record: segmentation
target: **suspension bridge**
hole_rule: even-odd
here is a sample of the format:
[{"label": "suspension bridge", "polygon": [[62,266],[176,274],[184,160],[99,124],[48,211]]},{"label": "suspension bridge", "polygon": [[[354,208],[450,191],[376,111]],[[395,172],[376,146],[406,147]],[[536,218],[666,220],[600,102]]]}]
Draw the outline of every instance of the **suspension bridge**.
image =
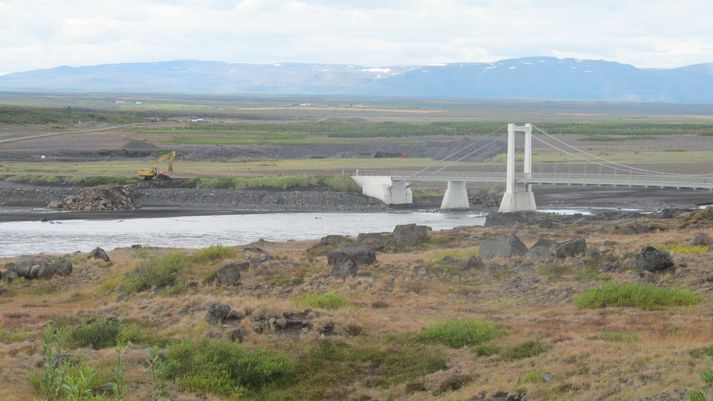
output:
[{"label": "suspension bridge", "polygon": [[[518,125],[507,124],[507,151],[504,171],[475,171],[453,170],[453,166],[464,160],[471,159],[496,141],[502,140],[503,127],[486,135],[481,139],[459,149],[439,161],[435,167],[430,166],[416,171],[394,171],[356,170],[352,177],[362,188],[364,195],[380,199],[387,204],[409,204],[413,202],[411,182],[448,182],[440,209],[469,209],[469,202],[466,183],[505,183],[505,191],[499,208],[499,212],[533,211],[537,209],[533,190],[533,185],[554,185],[615,186],[635,188],[663,188],[703,190],[713,190],[713,174],[680,174],[653,170],[608,160],[598,155],[576,147],[531,124]],[[564,157],[566,161],[538,161],[533,159],[533,143],[537,144],[539,150],[553,152]],[[522,158],[516,152],[516,143],[523,136]],[[484,164],[482,169],[489,167]]]}]

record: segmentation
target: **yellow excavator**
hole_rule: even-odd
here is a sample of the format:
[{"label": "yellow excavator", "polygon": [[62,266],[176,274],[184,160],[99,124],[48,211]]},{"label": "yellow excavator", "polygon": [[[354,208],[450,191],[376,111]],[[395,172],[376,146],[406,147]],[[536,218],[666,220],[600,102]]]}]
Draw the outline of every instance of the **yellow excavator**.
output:
[{"label": "yellow excavator", "polygon": [[[153,161],[153,165],[147,169],[142,169],[138,171],[138,176],[146,180],[160,179],[163,180],[170,179],[170,176],[167,174],[173,173],[173,164],[178,154],[174,151],[170,152],[158,157]],[[165,162],[163,161],[168,161],[168,168],[166,172],[159,172],[158,168],[160,163]]]}]

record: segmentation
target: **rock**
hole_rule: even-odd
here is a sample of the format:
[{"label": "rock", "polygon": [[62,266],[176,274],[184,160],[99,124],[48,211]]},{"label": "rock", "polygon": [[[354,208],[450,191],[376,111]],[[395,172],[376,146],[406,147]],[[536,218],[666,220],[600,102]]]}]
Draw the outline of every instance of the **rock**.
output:
[{"label": "rock", "polygon": [[39,271],[42,266],[43,265],[37,264],[35,264],[31,266],[31,267],[26,278],[31,279],[35,279],[38,277]]},{"label": "rock", "polygon": [[593,259],[598,259],[602,258],[602,254],[600,250],[597,248],[593,246],[589,246],[587,249],[586,254],[587,257]]},{"label": "rock", "polygon": [[675,265],[672,256],[666,251],[659,250],[651,246],[645,246],[640,252],[636,259],[635,264],[636,269],[640,272],[661,272],[675,269]]},{"label": "rock", "polygon": [[230,335],[230,340],[236,342],[234,341],[240,342],[242,343],[244,339],[245,335],[245,331],[241,328],[236,328],[238,329],[233,330]]},{"label": "rock", "polygon": [[206,318],[207,321],[212,324],[219,324],[223,322],[230,312],[231,308],[229,305],[221,303],[212,303],[209,308]]},{"label": "rock", "polygon": [[87,257],[89,259],[99,259],[109,263],[110,259],[106,252],[101,248],[97,247],[88,254]]},{"label": "rock", "polygon": [[523,256],[528,252],[527,248],[517,236],[513,234],[504,236],[483,242],[480,246],[480,257],[485,260],[486,260],[498,257],[510,258],[514,256]]},{"label": "rock", "polygon": [[63,276],[67,276],[71,274],[73,270],[73,266],[72,262],[67,259],[61,258],[53,262],[54,270],[56,274]]},{"label": "rock", "polygon": [[691,245],[696,246],[710,246],[713,242],[711,239],[707,234],[703,233],[697,233],[692,239],[690,242]]},{"label": "rock", "polygon": [[573,257],[586,254],[587,248],[587,244],[585,238],[578,237],[565,242],[560,244],[555,247],[555,253],[556,257],[561,258]]},{"label": "rock", "polygon": [[223,285],[236,286],[240,284],[240,269],[246,269],[250,266],[249,262],[234,262],[225,265],[216,271],[215,277],[217,282]]},{"label": "rock", "polygon": [[144,246],[140,244],[132,244],[131,247],[133,249],[140,249]]},{"label": "rock", "polygon": [[360,233],[357,237],[357,243],[362,246],[365,246],[374,250],[381,251],[391,247],[393,242],[392,238],[389,234],[377,233]]},{"label": "rock", "polygon": [[364,246],[350,246],[337,251],[331,252],[327,255],[328,262],[330,265],[335,266],[347,260],[351,260],[356,265],[368,265],[374,263],[376,260],[375,252],[374,250]]},{"label": "rock", "polygon": [[69,210],[109,210],[132,209],[138,209],[139,207],[135,197],[133,186],[125,185],[103,185],[99,186],[81,189],[75,193],[59,201],[59,206],[64,209]]},{"label": "rock", "polygon": [[552,256],[554,253],[554,249],[557,243],[553,241],[548,239],[540,238],[536,243],[532,245],[528,252],[528,256],[539,257]]},{"label": "rock", "polygon": [[392,237],[396,247],[403,248],[415,246],[427,242],[429,239],[429,231],[431,231],[430,227],[413,224],[408,224],[406,225],[397,225],[392,233]]},{"label": "rock", "polygon": [[470,256],[462,265],[462,269],[465,270],[476,269],[480,269],[484,267],[484,265],[482,259],[478,256]]},{"label": "rock", "polygon": [[322,245],[329,246],[342,245],[348,242],[349,241],[348,237],[341,235],[328,235],[326,236],[321,238],[320,240],[320,244]]},{"label": "rock", "polygon": [[55,273],[55,269],[54,265],[47,263],[45,264],[39,265],[39,269],[37,270],[36,277],[38,279],[49,279],[53,277]]},{"label": "rock", "polygon": [[253,246],[247,246],[243,248],[243,252],[247,252],[261,254],[267,254],[267,251],[259,247]]},{"label": "rock", "polygon": [[494,212],[496,213],[491,213],[486,216],[485,227],[494,227],[498,226],[503,227],[512,227],[527,223],[529,219],[525,217],[523,213],[504,213]]},{"label": "rock", "polygon": [[491,399],[493,401],[521,401],[525,400],[523,395],[519,393],[515,393],[499,391],[499,392],[494,393]]},{"label": "rock", "polygon": [[349,259],[345,259],[335,264],[334,265],[330,274],[334,277],[343,278],[356,276],[358,272],[358,268],[356,264],[353,260]]}]

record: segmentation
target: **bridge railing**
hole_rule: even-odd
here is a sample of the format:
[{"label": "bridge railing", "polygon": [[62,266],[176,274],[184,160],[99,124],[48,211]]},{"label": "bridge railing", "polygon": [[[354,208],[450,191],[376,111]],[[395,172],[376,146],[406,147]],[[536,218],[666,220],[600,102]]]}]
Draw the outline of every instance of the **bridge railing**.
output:
[{"label": "bridge railing", "polygon": [[[542,184],[601,185],[642,186],[680,188],[698,188],[713,189],[713,177],[690,175],[665,175],[618,173],[611,174],[583,173],[541,173],[537,172],[526,177],[524,173],[517,173],[514,178],[521,183]],[[455,181],[459,180],[472,181],[496,182],[500,180],[505,181],[505,172],[442,171],[438,172],[428,172],[393,170],[355,170],[352,175],[369,176],[388,176],[398,180],[413,181]]]}]

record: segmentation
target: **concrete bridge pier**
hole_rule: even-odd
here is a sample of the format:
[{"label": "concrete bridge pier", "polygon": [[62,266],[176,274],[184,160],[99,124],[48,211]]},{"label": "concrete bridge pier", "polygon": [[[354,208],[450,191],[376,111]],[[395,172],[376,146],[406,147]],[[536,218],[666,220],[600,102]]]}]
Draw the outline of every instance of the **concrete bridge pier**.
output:
[{"label": "concrete bridge pier", "polygon": [[524,211],[536,211],[536,205],[533,192],[530,185],[517,186],[515,180],[515,163],[516,159],[515,150],[515,132],[523,132],[525,135],[524,158],[524,178],[532,178],[532,124],[526,124],[523,126],[517,126],[513,124],[508,124],[508,144],[507,161],[506,190],[503,196],[499,210],[502,213]]},{"label": "concrete bridge pier", "polygon": [[448,181],[447,189],[444,195],[440,209],[442,210],[457,209],[469,209],[469,201],[465,181]]}]

